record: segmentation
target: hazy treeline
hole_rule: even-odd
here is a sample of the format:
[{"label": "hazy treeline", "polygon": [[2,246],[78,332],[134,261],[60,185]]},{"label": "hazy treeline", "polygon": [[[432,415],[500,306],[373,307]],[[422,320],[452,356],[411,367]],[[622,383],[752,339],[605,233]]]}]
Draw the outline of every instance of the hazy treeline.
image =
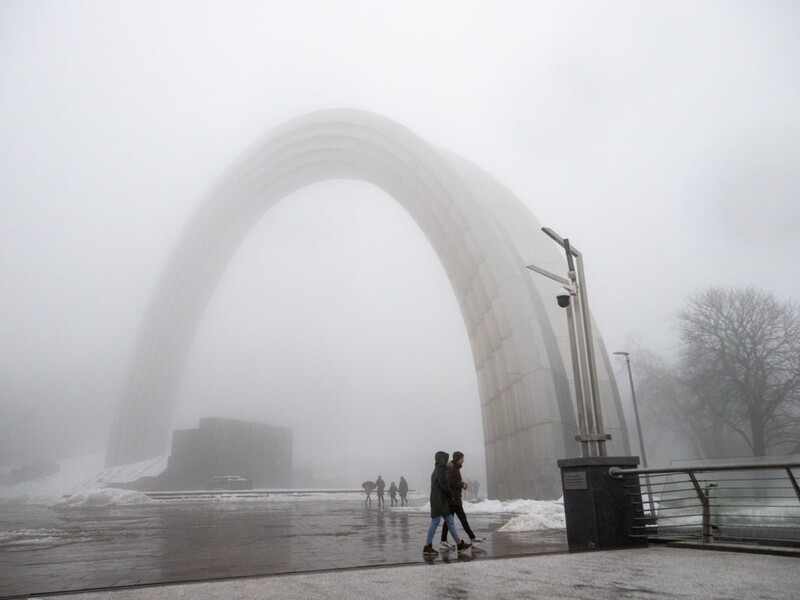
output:
[{"label": "hazy treeline", "polygon": [[800,452],[800,310],[795,302],[778,300],[772,293],[752,288],[723,288],[713,287],[694,294],[676,314],[675,323],[680,340],[676,360],[670,361],[643,348],[635,350],[633,371],[646,448],[659,464],[683,458],[709,458],[776,455]]}]

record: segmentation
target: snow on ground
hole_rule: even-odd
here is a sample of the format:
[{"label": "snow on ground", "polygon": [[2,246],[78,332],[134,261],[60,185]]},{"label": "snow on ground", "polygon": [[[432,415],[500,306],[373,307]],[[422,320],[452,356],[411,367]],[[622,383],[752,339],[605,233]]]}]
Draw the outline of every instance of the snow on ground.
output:
[{"label": "snow on ground", "polygon": [[507,532],[528,531],[535,531],[549,529],[566,529],[563,497],[555,501],[543,501],[522,499],[509,501],[487,500],[475,503],[469,503],[465,505],[465,513],[513,513],[518,515],[509,520],[499,531]]},{"label": "snow on ground", "polygon": [[116,483],[128,483],[145,476],[158,476],[167,468],[168,460],[167,454],[161,456],[144,460],[137,463],[106,468],[97,476],[103,483],[112,487]]},{"label": "snow on ground", "polygon": [[160,473],[166,467],[166,457],[160,457],[121,467],[104,468],[105,450],[92,454],[65,460],[59,463],[60,468],[58,472],[42,478],[13,485],[0,485],[0,503],[11,503],[34,504],[50,506],[109,506],[115,504],[138,504],[152,501],[140,492],[105,488],[106,483],[131,481],[141,476]]},{"label": "snow on ground", "polygon": [[[125,483],[146,475],[157,475],[166,468],[167,456],[160,457],[125,466],[104,468],[105,451],[63,461],[58,472],[43,478],[14,485],[0,485],[0,503],[20,503],[62,507],[103,507],[119,505],[130,505],[160,502],[139,492],[113,488],[114,483]],[[488,500],[465,503],[465,513],[506,514],[515,515],[499,531],[529,531],[547,529],[565,529],[563,499],[555,501],[515,500],[510,501]],[[327,493],[323,491],[312,493],[299,491],[291,494],[277,494],[248,498],[233,492],[215,497],[214,502],[277,502],[363,500],[363,494]],[[430,503],[415,506],[393,507],[388,509],[401,512],[427,513],[430,509]],[[425,499],[428,494],[412,493],[409,498],[415,504]],[[377,508],[377,499],[373,498],[372,508]],[[48,539],[49,535],[42,535],[40,539]]]},{"label": "snow on ground", "polygon": [[78,492],[56,501],[54,505],[58,507],[103,507],[119,505],[152,504],[158,502],[138,491],[115,489],[117,488],[105,488],[103,489],[96,489]]},{"label": "snow on ground", "polygon": [[28,528],[12,531],[0,531],[0,546],[4,547],[45,546],[51,547],[61,545],[79,542],[90,541],[91,537],[62,529],[46,528]]},{"label": "snow on ground", "polygon": [[563,514],[563,498],[555,501],[519,500],[509,500],[505,501],[495,500],[485,500],[475,503],[470,502],[465,505],[465,512],[476,513],[527,513],[539,511],[545,506],[555,505]]},{"label": "snow on ground", "polygon": [[[467,516],[474,513],[495,514],[518,514],[498,530],[506,532],[535,531],[549,529],[566,529],[563,498],[555,501],[542,501],[521,499],[508,501],[492,500],[465,503],[464,509]],[[416,510],[427,512],[431,509],[429,502]]]},{"label": "snow on ground", "polygon": [[546,501],[524,500],[516,501],[525,507],[524,513],[510,519],[511,520],[498,530],[504,532],[529,531],[535,531],[547,529],[566,529],[563,499],[557,501]]}]

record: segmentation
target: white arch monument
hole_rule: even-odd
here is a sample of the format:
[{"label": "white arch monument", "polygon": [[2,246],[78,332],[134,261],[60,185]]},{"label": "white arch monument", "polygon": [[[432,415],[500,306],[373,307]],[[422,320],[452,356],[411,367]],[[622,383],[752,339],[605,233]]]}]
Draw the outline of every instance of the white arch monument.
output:
[{"label": "white arch monument", "polygon": [[[126,388],[115,421],[107,457],[107,465],[127,464],[165,453],[169,441],[173,404],[197,326],[225,268],[258,219],[280,199],[305,186],[331,179],[353,179],[368,182],[387,192],[408,212],[430,241],[448,276],[468,332],[478,380],[486,454],[488,494],[494,498],[557,498],[562,494],[556,459],[579,456],[570,364],[566,317],[555,301],[557,286],[525,269],[531,262],[557,273],[566,272],[565,261],[555,244],[540,231],[540,225],[527,208],[508,190],[481,169],[449,151],[431,145],[400,124],[366,111],[328,110],[308,114],[278,127],[258,142],[226,171],[190,219],[164,270],[136,342]],[[601,399],[606,430],[613,435],[608,454],[630,454],[618,392],[602,340],[595,334]],[[432,439],[431,454],[438,449]]]}]

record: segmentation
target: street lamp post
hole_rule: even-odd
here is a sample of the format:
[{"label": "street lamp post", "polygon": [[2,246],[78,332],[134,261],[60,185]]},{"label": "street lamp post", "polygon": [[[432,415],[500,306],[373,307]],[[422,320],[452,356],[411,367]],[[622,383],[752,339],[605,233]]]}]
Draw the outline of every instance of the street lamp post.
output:
[{"label": "street lamp post", "polygon": [[565,250],[568,268],[567,279],[534,265],[527,265],[527,268],[562,284],[566,292],[558,296],[558,304],[567,311],[568,329],[580,434],[575,439],[580,442],[582,456],[607,456],[606,441],[612,437],[604,432],[593,339],[583,267],[582,255],[569,241],[548,228],[542,228],[543,232],[556,242]]},{"label": "street lamp post", "polygon": [[641,517],[642,511],[638,503],[631,502],[626,482],[609,477],[609,468],[634,468],[640,459],[632,456],[607,456],[606,443],[612,437],[604,431],[594,340],[583,266],[582,255],[569,241],[548,228],[542,228],[543,232],[560,246],[566,252],[567,270],[566,278],[534,265],[526,265],[529,269],[561,284],[563,288],[556,296],[557,304],[566,311],[578,422],[580,434],[574,437],[581,444],[581,457],[562,459],[557,461],[562,474],[562,487],[568,544],[571,551],[605,548],[645,546],[647,538],[632,537],[628,534]]},{"label": "street lamp post", "polygon": [[[630,353],[625,351],[617,351],[612,354],[620,355],[625,357],[629,379],[636,426],[643,467],[647,469],[647,463],[646,452],[644,444],[634,385],[632,374],[630,358]],[[652,491],[649,475],[645,476],[648,500],[651,515],[654,514],[653,506]]]}]

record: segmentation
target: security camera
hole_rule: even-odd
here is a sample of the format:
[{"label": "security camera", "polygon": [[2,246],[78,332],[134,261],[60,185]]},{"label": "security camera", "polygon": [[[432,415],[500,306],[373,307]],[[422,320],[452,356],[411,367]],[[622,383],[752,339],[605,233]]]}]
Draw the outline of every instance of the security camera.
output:
[{"label": "security camera", "polygon": [[566,308],[570,305],[570,298],[571,296],[568,290],[563,290],[556,296],[557,302],[559,307]]}]

